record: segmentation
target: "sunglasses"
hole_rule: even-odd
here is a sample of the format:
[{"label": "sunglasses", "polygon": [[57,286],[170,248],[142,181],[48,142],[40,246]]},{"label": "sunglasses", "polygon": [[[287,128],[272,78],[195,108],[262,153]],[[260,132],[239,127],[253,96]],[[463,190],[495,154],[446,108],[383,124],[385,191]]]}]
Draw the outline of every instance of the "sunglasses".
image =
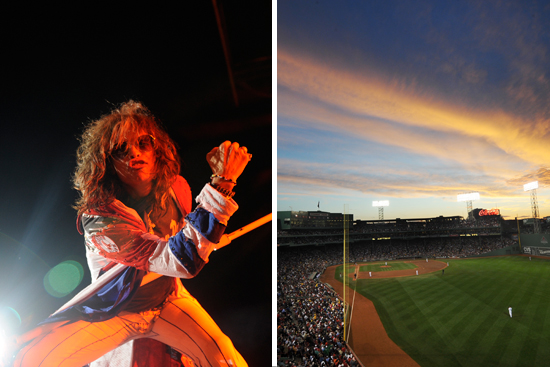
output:
[{"label": "sunglasses", "polygon": [[[151,135],[148,134],[138,137],[137,142],[137,148],[142,152],[147,152],[151,151],[155,149],[155,138]],[[122,159],[126,157],[128,153],[129,149],[129,145],[127,142],[123,142],[118,148],[113,151],[111,155],[116,159]]]}]

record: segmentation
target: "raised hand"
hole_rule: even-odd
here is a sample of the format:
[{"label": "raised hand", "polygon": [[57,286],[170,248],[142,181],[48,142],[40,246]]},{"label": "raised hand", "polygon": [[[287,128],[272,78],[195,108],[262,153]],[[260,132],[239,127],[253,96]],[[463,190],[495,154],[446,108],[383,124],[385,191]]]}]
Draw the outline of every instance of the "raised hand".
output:
[{"label": "raised hand", "polygon": [[236,142],[225,141],[218,147],[213,148],[207,155],[207,160],[211,168],[214,175],[217,175],[222,177],[228,181],[236,184],[237,178],[241,175],[252,156],[248,151],[246,147],[242,147]]}]

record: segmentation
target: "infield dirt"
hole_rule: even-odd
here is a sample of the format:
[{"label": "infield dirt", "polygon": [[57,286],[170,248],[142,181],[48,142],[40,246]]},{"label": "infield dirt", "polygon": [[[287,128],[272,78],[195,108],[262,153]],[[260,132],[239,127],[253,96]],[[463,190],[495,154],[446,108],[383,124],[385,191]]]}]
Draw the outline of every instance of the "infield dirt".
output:
[{"label": "infield dirt", "polygon": [[[420,367],[417,363],[392,341],[388,336],[372,302],[356,292],[351,321],[351,328],[349,344],[358,358],[364,366],[387,367]],[[358,279],[375,278],[386,278],[408,276],[416,276],[417,269],[419,275],[433,272],[447,268],[446,262],[431,260],[427,262],[422,260],[401,261],[414,264],[418,268],[402,270],[371,272],[373,276],[369,277],[369,272],[358,272]],[[335,271],[337,266],[330,266],[321,277],[321,281],[330,284],[341,297],[343,293],[343,284],[335,279]],[[352,272],[349,277],[354,277]]]}]

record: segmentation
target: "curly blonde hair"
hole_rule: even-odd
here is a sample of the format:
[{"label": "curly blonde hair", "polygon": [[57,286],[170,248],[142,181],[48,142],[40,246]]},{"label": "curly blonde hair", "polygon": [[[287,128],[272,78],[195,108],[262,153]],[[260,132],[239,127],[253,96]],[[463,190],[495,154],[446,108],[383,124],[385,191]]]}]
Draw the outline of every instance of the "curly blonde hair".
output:
[{"label": "curly blonde hair", "polygon": [[139,132],[144,130],[155,138],[156,175],[153,183],[154,209],[165,209],[166,201],[169,196],[169,189],[175,180],[180,171],[180,159],[176,151],[176,146],[149,110],[139,102],[131,100],[114,109],[109,114],[101,116],[98,120],[92,121],[86,126],[80,140],[80,145],[77,151],[77,166],[73,176],[74,187],[80,194],[73,208],[77,210],[79,215],[89,210],[94,209],[107,205],[126,194],[121,182],[114,170],[111,153],[125,142],[136,137]]}]

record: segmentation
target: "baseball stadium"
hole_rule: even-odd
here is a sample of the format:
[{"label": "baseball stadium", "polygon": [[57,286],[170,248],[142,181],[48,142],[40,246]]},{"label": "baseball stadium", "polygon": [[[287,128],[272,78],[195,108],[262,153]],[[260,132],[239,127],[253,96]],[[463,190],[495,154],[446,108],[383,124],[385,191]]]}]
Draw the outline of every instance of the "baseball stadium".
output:
[{"label": "baseball stadium", "polygon": [[468,216],[361,221],[353,219],[353,214],[295,211],[277,212],[277,366],[417,366],[428,367],[451,366],[546,366],[550,358],[550,316],[547,317],[550,301],[550,218],[522,220],[505,220],[497,210],[473,209]]}]

